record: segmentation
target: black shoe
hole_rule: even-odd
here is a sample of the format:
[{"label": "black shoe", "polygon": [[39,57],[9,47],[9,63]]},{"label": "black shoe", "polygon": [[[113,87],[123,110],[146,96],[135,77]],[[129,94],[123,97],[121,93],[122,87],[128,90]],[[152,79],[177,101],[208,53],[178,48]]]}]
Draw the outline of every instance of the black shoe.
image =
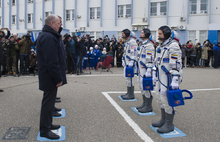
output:
[{"label": "black shoe", "polygon": [[51,131],[50,131],[45,134],[40,134],[41,137],[45,137],[49,139],[59,139],[60,137],[61,136],[57,135]]},{"label": "black shoe", "polygon": [[62,115],[56,111],[53,111],[52,116],[55,117],[60,117]]},{"label": "black shoe", "polygon": [[51,124],[51,128],[49,129],[54,130],[61,128],[60,127],[60,125],[55,125]]},{"label": "black shoe", "polygon": [[4,92],[4,90],[0,89],[0,92]]},{"label": "black shoe", "polygon": [[60,99],[56,99],[55,102],[61,102],[61,100]]},{"label": "black shoe", "polygon": [[59,108],[54,107],[54,111],[61,111],[61,109]]},{"label": "black shoe", "polygon": [[61,99],[61,97],[56,97],[56,99]]}]

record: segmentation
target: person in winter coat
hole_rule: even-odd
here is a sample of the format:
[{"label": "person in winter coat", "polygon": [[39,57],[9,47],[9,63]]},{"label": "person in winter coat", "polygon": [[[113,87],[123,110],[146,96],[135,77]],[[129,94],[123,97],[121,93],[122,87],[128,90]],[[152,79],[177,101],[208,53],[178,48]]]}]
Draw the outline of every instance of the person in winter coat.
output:
[{"label": "person in winter coat", "polygon": [[208,47],[208,42],[207,42],[203,45],[202,49],[202,53],[201,60],[202,58],[201,63],[201,67],[205,67],[205,63],[208,62],[208,51],[211,50],[209,46]]},{"label": "person in winter coat", "polygon": [[185,62],[186,52],[187,48],[186,50],[186,45],[184,43],[181,47],[182,55],[182,64],[184,68],[185,66]]},{"label": "person in winter coat", "polygon": [[218,44],[214,46],[213,50],[214,60],[214,68],[218,68],[219,61],[220,51],[220,42],[218,42]]},{"label": "person in winter coat", "polygon": [[38,63],[37,61],[38,67],[38,68],[39,89],[43,91],[43,96],[41,108],[40,121],[40,135],[41,137],[45,137],[49,139],[58,139],[61,138],[50,130],[55,130],[60,128],[60,125],[53,125],[52,122],[52,115],[57,94],[58,88],[59,87],[67,83],[66,76],[66,65],[65,50],[64,45],[61,39],[61,35],[58,33],[61,26],[61,23],[59,18],[55,15],[49,15],[45,20],[45,24],[42,30],[42,32],[39,36],[37,42],[37,55]]},{"label": "person in winter coat", "polygon": [[201,50],[201,45],[202,44],[198,43],[196,45],[196,67],[199,67],[200,66],[199,62],[200,63],[201,56],[201,52],[202,48]]},{"label": "person in winter coat", "polygon": [[[10,32],[8,28],[1,28],[0,31],[0,40],[1,38],[1,37],[5,37],[5,39],[8,39],[11,33]],[[4,34],[6,33],[2,30],[6,30],[7,31],[7,35]]]},{"label": "person in winter coat", "polygon": [[194,68],[196,59],[196,47],[197,46],[193,45],[190,50],[191,51],[190,58],[191,63],[190,64],[191,67]]}]

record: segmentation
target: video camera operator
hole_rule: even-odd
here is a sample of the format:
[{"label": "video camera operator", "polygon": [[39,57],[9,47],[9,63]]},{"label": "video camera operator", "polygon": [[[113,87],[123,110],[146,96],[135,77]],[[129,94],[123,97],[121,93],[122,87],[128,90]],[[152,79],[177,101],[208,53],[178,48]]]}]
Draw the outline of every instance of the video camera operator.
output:
[{"label": "video camera operator", "polygon": [[75,42],[70,35],[66,34],[64,37],[64,43],[66,46],[67,62],[67,67],[68,71],[67,74],[71,74],[69,73],[75,74],[75,52],[76,54]]},{"label": "video camera operator", "polygon": [[27,35],[23,35],[21,40],[19,41],[20,53],[20,73],[23,74],[27,74],[27,69],[29,65],[29,55],[31,50],[31,46],[34,45],[33,40],[32,42],[31,37],[29,33]]},{"label": "video camera operator", "polygon": [[6,51],[6,61],[7,71],[7,75],[11,74],[10,73],[11,68],[10,63],[12,62],[13,71],[13,75],[16,76],[16,50],[19,50],[18,43],[15,41],[13,36],[11,36],[10,39],[5,42],[2,46],[2,47],[6,47],[7,48]]},{"label": "video camera operator", "polygon": [[79,73],[83,73],[82,68],[84,60],[84,58],[82,57],[86,56],[87,52],[87,47],[89,43],[88,40],[88,36],[87,38],[83,37],[79,38],[81,37],[78,37],[76,47],[77,58],[77,62],[76,67],[77,75],[79,75]]}]

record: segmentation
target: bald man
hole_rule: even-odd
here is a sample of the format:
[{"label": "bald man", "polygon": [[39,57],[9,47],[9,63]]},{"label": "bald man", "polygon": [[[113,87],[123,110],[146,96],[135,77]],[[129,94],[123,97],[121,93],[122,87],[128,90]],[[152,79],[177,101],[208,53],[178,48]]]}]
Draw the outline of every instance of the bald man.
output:
[{"label": "bald man", "polygon": [[43,96],[41,108],[40,123],[40,135],[41,137],[45,137],[49,139],[57,139],[61,138],[50,130],[60,129],[60,125],[53,125],[52,122],[52,115],[56,97],[57,95],[58,87],[59,87],[67,83],[66,78],[65,69],[66,65],[65,58],[65,53],[64,48],[60,42],[60,38],[61,36],[58,32],[60,28],[61,25],[60,20],[56,15],[49,15],[45,20],[45,24],[42,30],[42,32],[39,36],[37,42],[37,51],[38,67],[39,89],[43,92]]}]

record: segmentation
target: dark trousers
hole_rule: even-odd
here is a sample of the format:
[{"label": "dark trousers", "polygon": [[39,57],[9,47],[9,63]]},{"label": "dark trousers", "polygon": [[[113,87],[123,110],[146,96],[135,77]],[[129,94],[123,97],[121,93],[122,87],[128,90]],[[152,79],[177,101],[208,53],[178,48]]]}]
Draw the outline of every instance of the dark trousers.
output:
[{"label": "dark trousers", "polygon": [[75,66],[75,54],[67,54],[67,66],[68,72],[74,72],[76,67]]},{"label": "dark trousers", "polygon": [[41,134],[45,134],[49,131],[50,131],[51,126],[52,122],[52,115],[55,103],[55,101],[57,93],[57,87],[51,90],[45,91],[44,90],[43,97],[41,106],[40,123],[40,132]]},{"label": "dark trousers", "polygon": [[196,56],[190,56],[190,65],[191,67],[195,66]]},{"label": "dark trousers", "polygon": [[218,68],[219,59],[219,55],[214,55],[214,68]]},{"label": "dark trousers", "polygon": [[29,65],[29,55],[20,55],[20,73],[27,73],[27,69]]}]

